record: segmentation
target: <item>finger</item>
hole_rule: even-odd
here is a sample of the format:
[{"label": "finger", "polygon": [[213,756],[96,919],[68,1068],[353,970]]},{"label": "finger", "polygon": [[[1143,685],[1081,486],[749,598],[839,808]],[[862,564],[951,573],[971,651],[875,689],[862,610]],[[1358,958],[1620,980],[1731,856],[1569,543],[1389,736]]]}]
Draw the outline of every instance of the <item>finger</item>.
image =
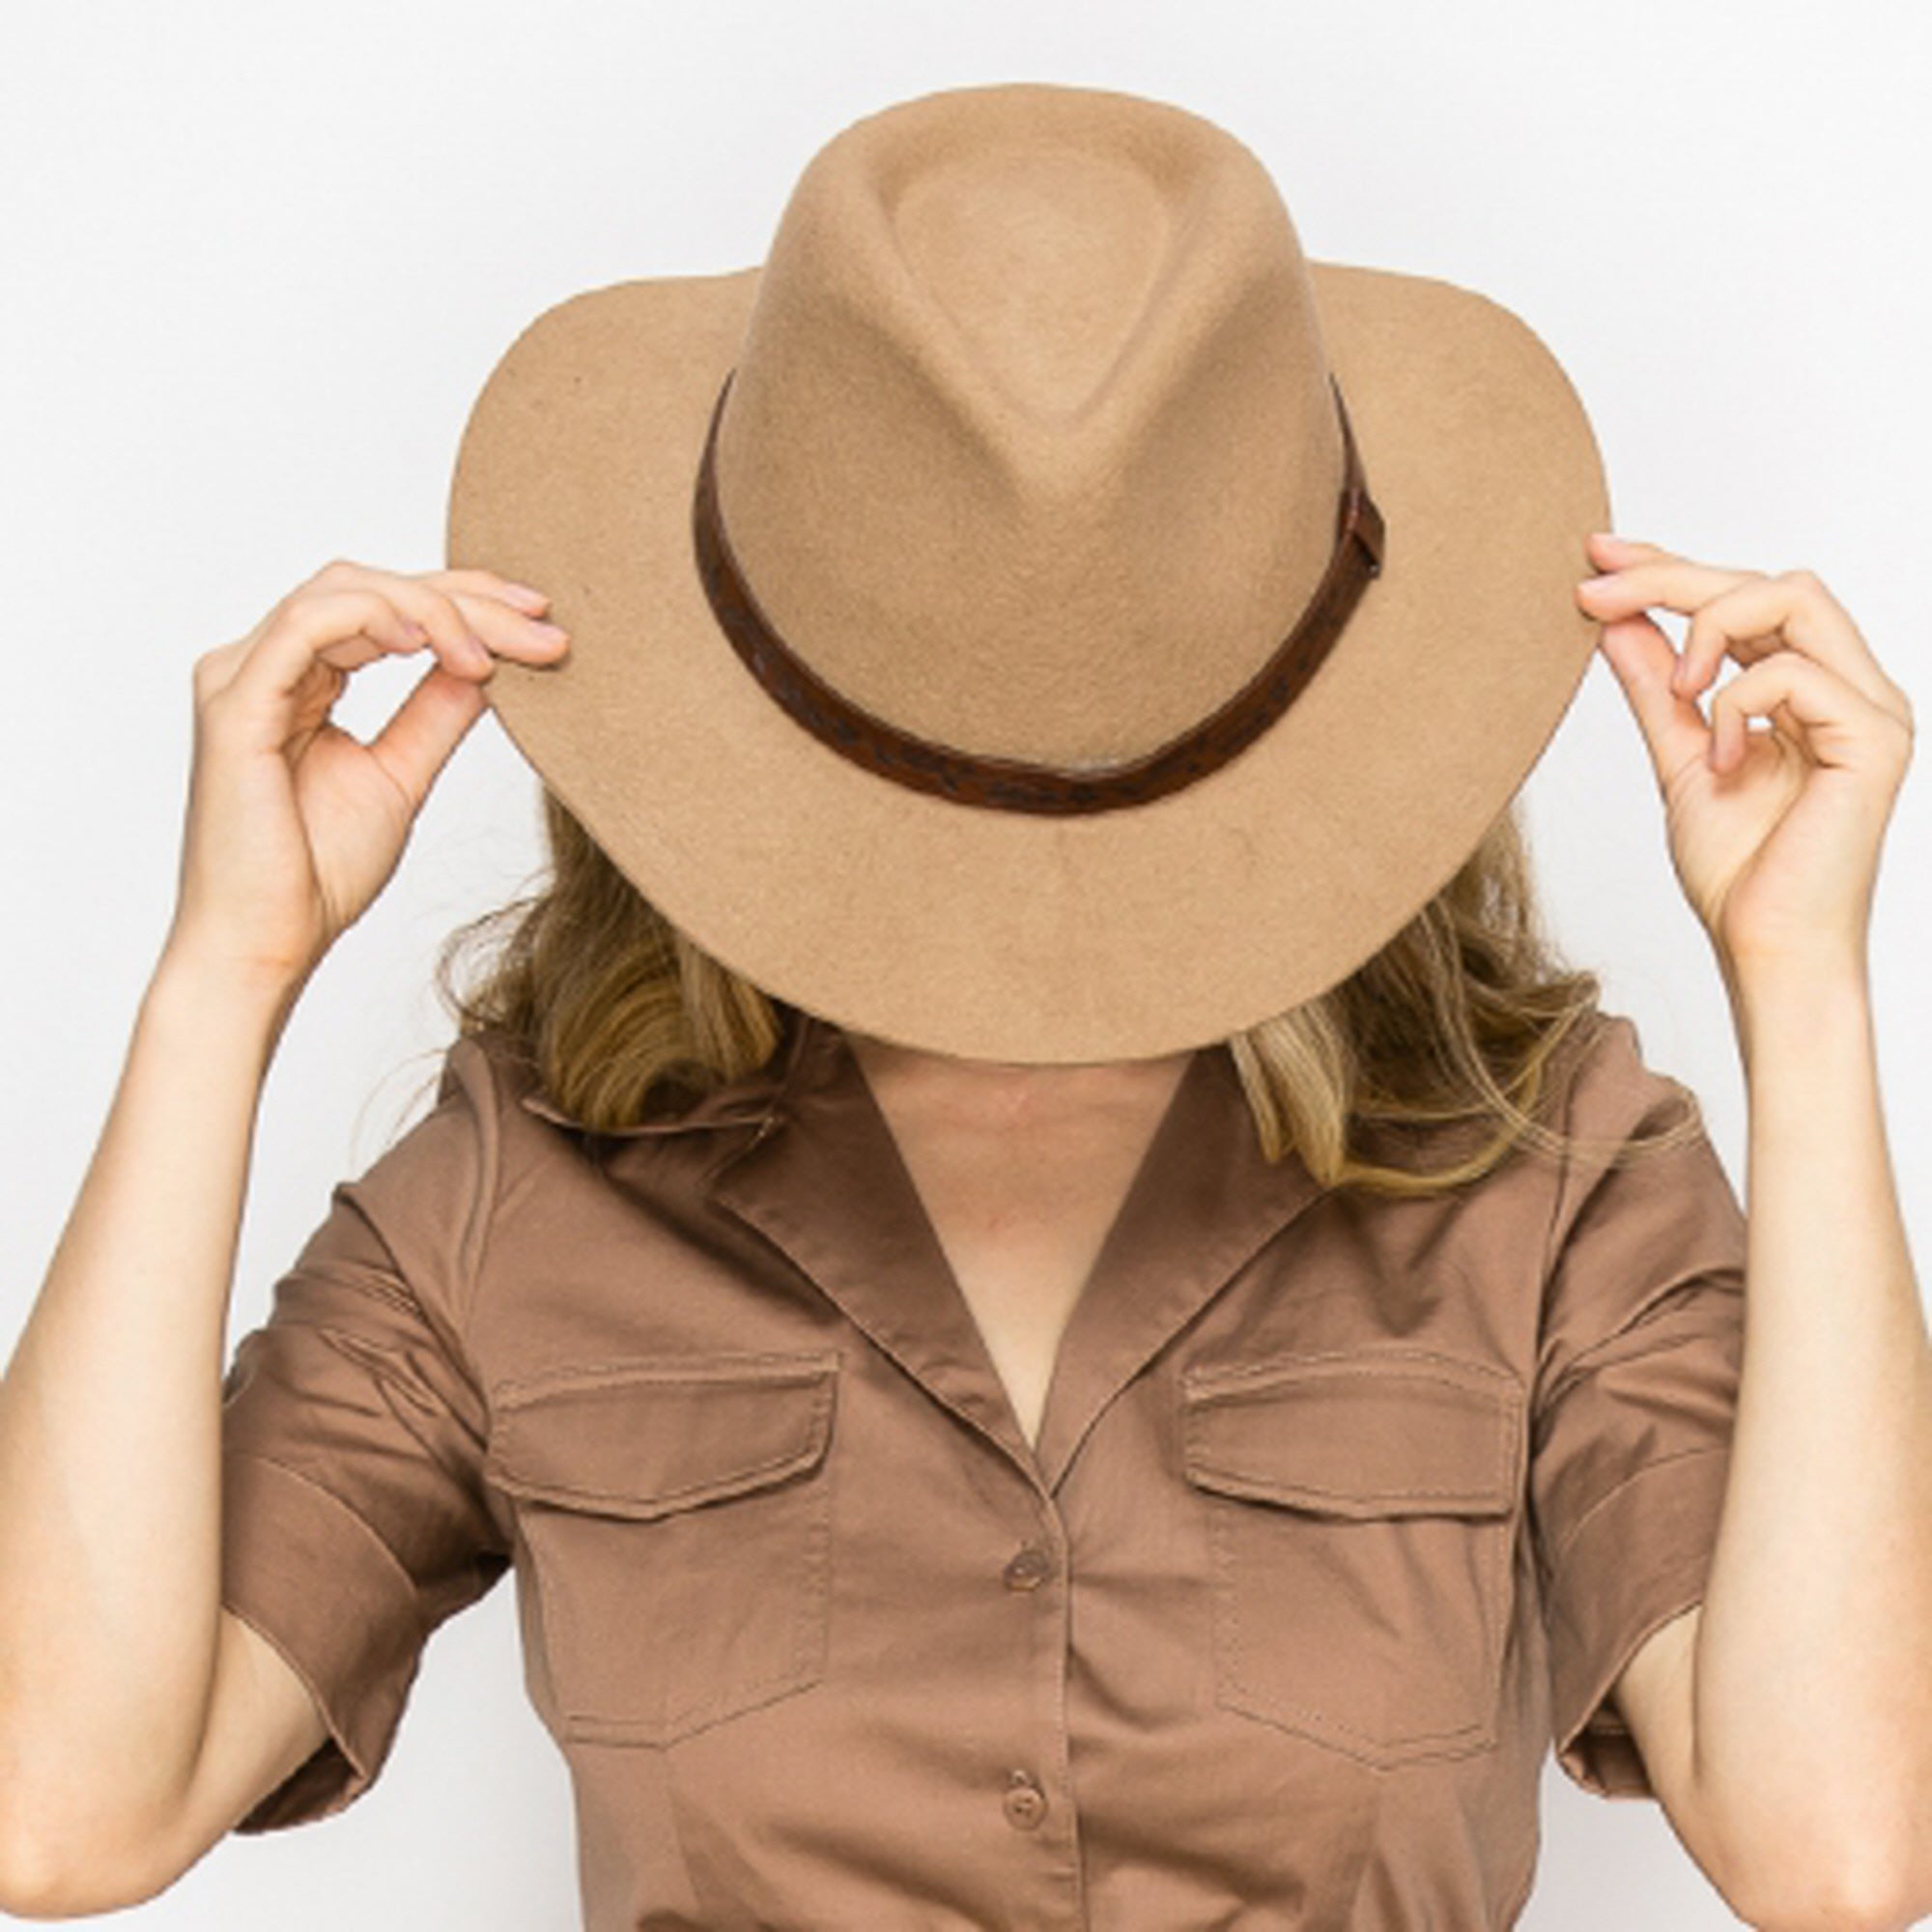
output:
[{"label": "finger", "polygon": [[423,580],[438,587],[453,590],[465,590],[501,598],[532,614],[541,614],[551,603],[549,595],[540,589],[479,568],[451,568],[423,574]]},{"label": "finger", "polygon": [[1602,648],[1618,677],[1648,748],[1661,784],[1666,789],[1687,762],[1706,756],[1711,735],[1695,700],[1673,693],[1670,680],[1678,656],[1669,639],[1649,615],[1639,614],[1610,621],[1602,628]]},{"label": "finger", "polygon": [[[556,655],[555,627],[542,625],[534,616],[492,596],[440,589],[423,578],[339,559],[319,572],[305,597],[336,586],[375,588],[427,630],[439,647],[439,656],[454,670],[487,678],[493,665],[492,646],[508,654],[539,660]],[[514,642],[515,634],[487,621],[473,622],[476,612],[501,613],[526,629],[527,642]]]},{"label": "finger", "polygon": [[335,558],[312,575],[307,582],[318,587],[336,588],[354,582],[367,583],[375,580],[425,582],[440,587],[468,589],[500,597],[514,605],[537,613],[551,601],[545,591],[480,567],[459,567],[415,574],[394,572],[347,558]]},{"label": "finger", "polygon": [[1733,770],[1745,757],[1750,717],[1770,718],[1780,709],[1803,734],[1803,750],[1821,766],[1866,771],[1880,758],[1904,757],[1911,734],[1895,714],[1872,701],[1834,671],[1797,651],[1783,649],[1758,661],[1720,687],[1711,700],[1711,765],[1719,773]]},{"label": "finger", "polygon": [[435,645],[434,639],[375,590],[350,589],[332,592],[302,592],[279,607],[253,640],[222,693],[270,724],[269,727],[279,735],[295,699],[320,665],[338,670],[352,670],[384,654],[408,654]]},{"label": "finger", "polygon": [[[1658,545],[1606,532],[1591,534],[1587,540],[1588,554],[1605,572],[1618,570],[1640,562],[1684,560],[1680,554]],[[1747,576],[1755,573],[1731,566],[1716,566],[1737,576]]]},{"label": "finger", "polygon": [[1842,606],[1811,572],[1794,571],[1751,580],[1699,607],[1686,634],[1680,681],[1687,694],[1706,689],[1727,653],[1743,664],[1751,664],[1780,648],[1792,647],[1842,677],[1875,704],[1903,716],[1900,694],[1877,664],[1864,638]]},{"label": "finger", "polygon": [[1624,616],[1656,606],[1690,613],[1707,601],[1749,580],[1755,573],[1730,570],[1663,554],[1578,583],[1577,596],[1591,614],[1606,619]]},{"label": "finger", "polygon": [[416,684],[366,749],[401,792],[412,816],[421,807],[429,791],[454,751],[488,704],[481,683],[472,678],[449,673],[441,665],[434,666]]},{"label": "finger", "polygon": [[1804,726],[1785,700],[1780,699],[1768,713],[1773,731],[1791,747],[1792,751],[1802,756],[1806,755],[1806,740]]},{"label": "finger", "polygon": [[513,610],[492,596],[459,592],[452,599],[469,629],[492,653],[537,665],[554,661],[568,648],[568,633],[553,624]]}]

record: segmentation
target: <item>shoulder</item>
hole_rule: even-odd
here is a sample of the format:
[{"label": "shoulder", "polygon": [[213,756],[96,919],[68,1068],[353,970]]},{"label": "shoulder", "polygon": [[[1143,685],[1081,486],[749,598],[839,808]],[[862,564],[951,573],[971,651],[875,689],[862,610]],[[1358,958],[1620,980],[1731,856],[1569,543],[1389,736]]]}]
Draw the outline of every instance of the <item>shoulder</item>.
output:
[{"label": "shoulder", "polygon": [[459,1035],[444,1051],[437,1095],[439,1106],[455,1100],[480,1114],[496,1114],[505,1094],[515,1092],[520,1079],[527,1079],[520,1047],[506,1036],[494,1031],[477,1030]]},{"label": "shoulder", "polygon": [[1701,1121],[1701,1109],[1693,1090],[1660,1065],[1650,1062],[1636,1022],[1632,1016],[1600,1009],[1591,1010],[1551,1057],[1551,1074],[1558,1091],[1556,1107],[1567,1132],[1591,1141],[1620,1142],[1639,1133],[1648,1136],[1681,1121]]},{"label": "shoulder", "polygon": [[462,1320],[500,1187],[505,1049],[489,1036],[464,1035],[444,1049],[430,1106],[393,1137],[372,1162],[334,1188],[335,1211],[311,1239],[310,1249],[324,1249],[323,1260],[340,1247],[395,1268],[424,1300]]}]

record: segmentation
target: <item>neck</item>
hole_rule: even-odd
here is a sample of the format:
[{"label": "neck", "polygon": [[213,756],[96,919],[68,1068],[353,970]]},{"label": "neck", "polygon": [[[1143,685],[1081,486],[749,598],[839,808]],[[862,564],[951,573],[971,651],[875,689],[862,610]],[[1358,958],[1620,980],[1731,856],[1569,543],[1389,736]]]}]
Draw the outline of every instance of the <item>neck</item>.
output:
[{"label": "neck", "polygon": [[916,1048],[847,1027],[840,1030],[874,1089],[887,1085],[913,1097],[943,1099],[956,1096],[962,1103],[1073,1110],[1134,1101],[1151,1092],[1168,1088],[1193,1058],[1193,1048],[1158,1057],[1084,1063],[1024,1063],[953,1056]]}]

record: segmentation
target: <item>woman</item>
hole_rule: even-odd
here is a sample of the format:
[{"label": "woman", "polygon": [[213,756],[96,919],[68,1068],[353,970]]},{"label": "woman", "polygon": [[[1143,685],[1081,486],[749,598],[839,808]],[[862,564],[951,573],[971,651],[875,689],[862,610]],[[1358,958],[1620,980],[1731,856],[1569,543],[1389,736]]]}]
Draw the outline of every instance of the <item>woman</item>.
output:
[{"label": "woman", "polygon": [[[0,1904],[31,1915],[100,1911],[162,1888],[223,1835],[327,1816],[378,1776],[429,1632],[514,1569],[534,1700],[575,1775],[587,1924],[1473,1926],[1513,1922],[1531,1888],[1543,1752],[1592,1791],[1656,1796],[1713,1884],[1754,1924],[1899,1926],[1932,1904],[1932,1523],[1926,1337],[1883,1150],[1862,950],[1878,847],[1913,738],[1908,701],[1824,586],[1583,533],[1603,497],[1586,426],[1540,345],[1500,309],[1441,284],[1304,262],[1260,165],[1210,123],[1119,95],[1020,85],[924,98],[848,128],[807,170],[762,274],[625,285],[561,305],[493,376],[460,455],[449,549],[568,589],[569,634],[543,626],[544,591],[470,562],[417,576],[336,562],[196,668],[197,745],[179,907],[99,1150],[7,1378],[0,1417],[0,1652],[7,1660]],[[258,1083],[300,986],[390,875],[426,789],[488,701],[543,776],[555,875],[461,1011],[434,1109],[333,1202],[216,1388],[225,1292]],[[1540,943],[1511,801],[1600,638],[1656,761],[1677,870],[1730,988],[1751,1091],[1749,1223],[1682,1092]],[[436,664],[369,747],[327,722],[356,667],[419,650]],[[1681,656],[1647,613],[1691,614]]]}]

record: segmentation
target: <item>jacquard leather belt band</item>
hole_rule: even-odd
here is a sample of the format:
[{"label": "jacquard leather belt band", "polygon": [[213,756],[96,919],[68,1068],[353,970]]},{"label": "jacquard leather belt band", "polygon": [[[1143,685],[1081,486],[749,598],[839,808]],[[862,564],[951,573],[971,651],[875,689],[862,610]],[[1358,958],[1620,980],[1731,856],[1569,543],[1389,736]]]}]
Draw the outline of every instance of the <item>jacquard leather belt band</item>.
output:
[{"label": "jacquard leather belt band", "polygon": [[1344,439],[1345,464],[1334,548],[1310,602],[1267,661],[1240,691],[1195,725],[1136,760],[1101,771],[1081,771],[968,753],[904,732],[838,693],[787,645],[763,616],[733,556],[719,515],[715,475],[714,444],[733,372],[726,373],[712,413],[694,496],[694,533],[700,575],[712,609],[738,655],[771,696],[804,727],[849,760],[895,782],[964,804],[1037,813],[1086,813],[1144,803],[1183,787],[1219,768],[1266,729],[1299,694],[1330,650],[1371,578],[1379,574],[1384,543],[1384,522],[1369,492],[1340,386],[1330,378]]}]

